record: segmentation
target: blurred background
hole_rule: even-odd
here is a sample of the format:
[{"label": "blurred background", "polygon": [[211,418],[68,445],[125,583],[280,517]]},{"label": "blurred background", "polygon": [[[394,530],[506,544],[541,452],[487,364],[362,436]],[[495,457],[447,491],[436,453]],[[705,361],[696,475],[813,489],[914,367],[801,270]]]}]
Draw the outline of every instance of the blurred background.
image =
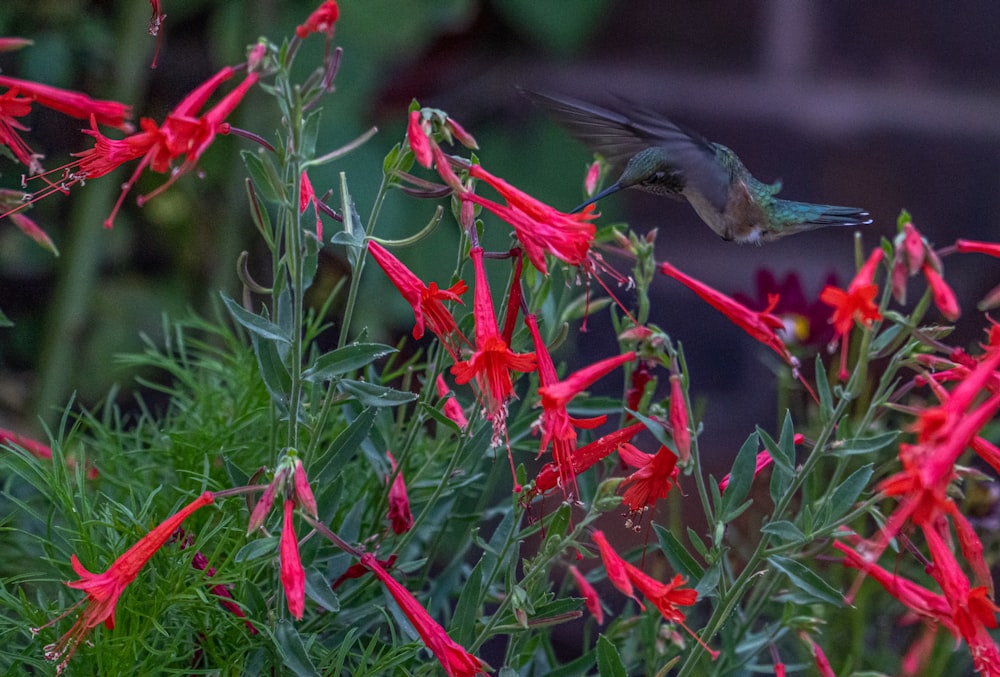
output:
[{"label": "blurred background", "polygon": [[[761,181],[784,180],[783,198],[866,208],[875,221],[861,233],[865,251],[895,233],[896,217],[904,207],[933,245],[948,246],[958,237],[999,240],[1000,160],[1000,5],[986,0],[951,3],[867,2],[813,3],[779,0],[685,3],[656,0],[343,0],[335,41],[345,49],[336,92],[325,102],[321,149],[335,149],[375,124],[381,132],[362,149],[310,177],[319,194],[335,184],[344,171],[363,218],[372,203],[384,154],[403,136],[406,107],[412,99],[447,110],[479,139],[483,164],[521,188],[565,210],[579,203],[589,153],[516,92],[518,87],[563,93],[600,103],[621,95],[733,148]],[[202,177],[187,176],[140,210],[130,198],[112,231],[102,229],[125,172],[40,203],[30,214],[52,236],[63,255],[53,259],[8,223],[0,223],[0,307],[16,325],[0,331],[0,425],[32,433],[57,420],[72,394],[84,406],[96,406],[118,382],[123,406],[132,400],[133,377],[116,363],[115,354],[142,349],[140,333],[162,341],[162,317],[211,312],[220,289],[238,296],[235,262],[240,250],[257,248],[247,212],[240,153],[250,142],[233,137],[218,139],[201,163]],[[31,38],[33,47],[0,56],[3,73],[133,103],[136,115],[160,120],[184,95],[223,65],[242,62],[247,45],[262,33],[279,42],[316,7],[317,0],[163,0],[162,45],[156,70],[149,68],[157,40],[148,35],[149,3],[132,1],[39,0],[4,4],[0,35]],[[759,271],[797,275],[808,303],[832,273],[846,286],[856,265],[853,230],[823,230],[756,247],[723,242],[683,203],[627,191],[601,201],[602,224],[626,219],[640,232],[658,228],[658,256],[726,293],[740,293],[764,306]],[[692,374],[692,398],[704,404],[704,448],[730,458],[756,422],[774,431],[777,424],[771,355],[675,281],[657,280],[653,321],[684,345]],[[978,340],[983,321],[973,304],[1000,281],[1000,261],[966,255],[945,259],[946,275],[959,294],[965,312],[952,341],[962,346]],[[36,109],[28,119],[30,144],[53,168],[87,145],[77,121]],[[379,294],[362,321],[383,341],[409,330],[409,311],[374,274],[365,276],[367,294]],[[382,215],[386,238],[415,232],[426,223],[434,207],[396,193]],[[230,121],[269,138],[277,124],[267,98],[249,97]],[[614,345],[601,315],[557,357],[571,362]],[[336,248],[326,247],[319,288],[331,288],[346,269]],[[432,246],[405,252],[418,274],[441,280]],[[23,168],[0,157],[0,186],[17,188]],[[150,191],[165,178],[147,172],[135,193]],[[923,292],[922,282],[911,283],[911,302]],[[319,57],[322,39],[308,45]]]}]

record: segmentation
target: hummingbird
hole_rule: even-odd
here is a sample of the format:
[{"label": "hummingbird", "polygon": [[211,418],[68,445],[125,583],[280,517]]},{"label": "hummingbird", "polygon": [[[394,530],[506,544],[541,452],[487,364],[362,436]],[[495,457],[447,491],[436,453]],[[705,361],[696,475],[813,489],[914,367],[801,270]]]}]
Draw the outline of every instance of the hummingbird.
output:
[{"label": "hummingbird", "polygon": [[729,149],[650,111],[628,105],[628,112],[606,108],[565,96],[525,91],[526,95],[550,111],[556,120],[574,137],[614,166],[624,168],[616,181],[573,210],[577,211],[611,194],[627,188],[633,188],[679,200],[686,199],[701,219],[724,240],[759,243],[827,226],[858,226],[873,223],[867,212],[859,208],[790,201],[774,197],[781,189],[781,180],[767,185],[752,176],[736,154]]}]

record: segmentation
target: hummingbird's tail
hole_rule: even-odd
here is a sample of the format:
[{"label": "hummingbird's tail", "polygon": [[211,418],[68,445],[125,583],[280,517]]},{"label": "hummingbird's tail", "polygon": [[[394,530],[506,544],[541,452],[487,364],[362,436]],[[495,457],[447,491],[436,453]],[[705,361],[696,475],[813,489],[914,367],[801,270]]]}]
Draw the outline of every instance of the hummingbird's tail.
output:
[{"label": "hummingbird's tail", "polygon": [[872,220],[868,212],[860,208],[830,205],[825,205],[774,199],[774,224],[782,224],[782,228],[776,228],[773,236],[776,237],[831,226],[857,227],[871,224]]}]

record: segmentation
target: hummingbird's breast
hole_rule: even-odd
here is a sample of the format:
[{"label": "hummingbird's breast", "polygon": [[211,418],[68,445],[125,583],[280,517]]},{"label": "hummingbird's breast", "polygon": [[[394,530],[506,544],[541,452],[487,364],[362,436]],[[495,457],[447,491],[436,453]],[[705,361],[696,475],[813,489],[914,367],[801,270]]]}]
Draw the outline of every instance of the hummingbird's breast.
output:
[{"label": "hummingbird's breast", "polygon": [[725,240],[730,241],[758,243],[765,239],[769,218],[765,211],[757,201],[752,198],[745,182],[737,180],[731,185],[724,208],[720,210],[717,205],[695,190],[685,190],[684,194],[694,210],[713,231]]}]

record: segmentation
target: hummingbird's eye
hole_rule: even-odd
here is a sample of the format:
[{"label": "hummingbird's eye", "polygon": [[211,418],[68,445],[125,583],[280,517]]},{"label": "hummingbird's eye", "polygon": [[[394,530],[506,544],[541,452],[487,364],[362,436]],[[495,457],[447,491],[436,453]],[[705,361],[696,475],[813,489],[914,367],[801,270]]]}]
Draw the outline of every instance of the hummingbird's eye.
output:
[{"label": "hummingbird's eye", "polygon": [[666,176],[664,172],[659,171],[652,174],[642,182],[646,185],[654,185],[659,184],[663,182]]}]

